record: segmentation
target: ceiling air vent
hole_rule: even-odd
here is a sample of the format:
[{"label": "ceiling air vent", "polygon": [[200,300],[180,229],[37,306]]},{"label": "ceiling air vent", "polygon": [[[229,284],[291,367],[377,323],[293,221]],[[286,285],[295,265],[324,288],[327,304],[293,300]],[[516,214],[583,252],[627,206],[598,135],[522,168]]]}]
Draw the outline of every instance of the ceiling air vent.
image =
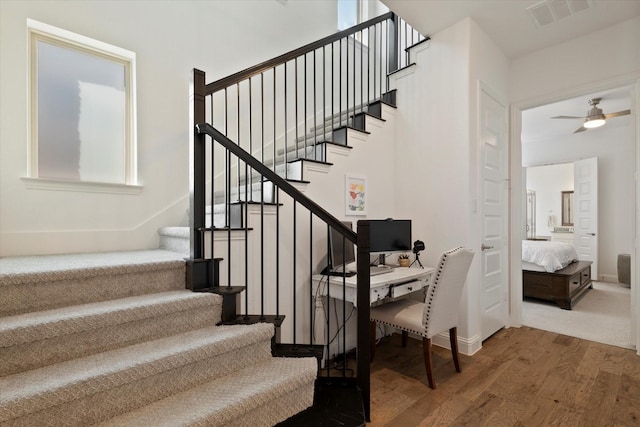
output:
[{"label": "ceiling air vent", "polygon": [[529,14],[538,28],[552,23],[587,9],[591,7],[590,0],[544,0],[531,6],[526,9]]}]

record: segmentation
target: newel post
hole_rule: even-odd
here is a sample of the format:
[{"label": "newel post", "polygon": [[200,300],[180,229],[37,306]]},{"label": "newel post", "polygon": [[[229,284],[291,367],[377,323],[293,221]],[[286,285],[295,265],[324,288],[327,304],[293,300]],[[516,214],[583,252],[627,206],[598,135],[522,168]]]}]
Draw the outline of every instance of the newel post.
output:
[{"label": "newel post", "polygon": [[210,281],[208,263],[204,258],[204,235],[202,231],[205,227],[205,185],[206,179],[205,174],[206,154],[205,135],[198,133],[195,127],[196,124],[205,122],[205,72],[195,69],[194,68],[190,88],[190,99],[193,105],[190,110],[189,131],[190,174],[189,179],[190,190],[189,211],[190,245],[190,258],[187,263],[187,288],[194,290],[210,286]]},{"label": "newel post", "polygon": [[370,327],[370,239],[370,228],[369,221],[365,220],[360,220],[357,224],[357,334],[357,382],[362,392],[365,417],[366,421],[370,421],[370,349],[369,345]]}]

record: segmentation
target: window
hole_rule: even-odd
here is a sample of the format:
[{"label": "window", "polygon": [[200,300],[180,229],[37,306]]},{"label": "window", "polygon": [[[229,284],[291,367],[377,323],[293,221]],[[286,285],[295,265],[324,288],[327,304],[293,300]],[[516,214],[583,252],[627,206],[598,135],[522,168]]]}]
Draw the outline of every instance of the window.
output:
[{"label": "window", "polygon": [[136,185],[135,66],[135,53],[32,20],[28,20],[30,51],[30,162],[29,177],[38,179],[74,182]]},{"label": "window", "polygon": [[359,24],[359,10],[360,0],[338,0],[337,4],[338,10],[338,30],[343,30]]}]

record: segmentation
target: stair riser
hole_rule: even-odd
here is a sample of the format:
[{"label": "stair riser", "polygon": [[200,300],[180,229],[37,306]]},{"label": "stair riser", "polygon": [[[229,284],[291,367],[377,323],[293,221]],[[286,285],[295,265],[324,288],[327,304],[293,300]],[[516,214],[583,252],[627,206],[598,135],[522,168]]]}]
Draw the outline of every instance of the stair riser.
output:
[{"label": "stair riser", "polygon": [[264,427],[273,426],[281,422],[313,405],[313,400],[314,394],[313,381],[301,387],[264,404],[252,411],[245,414],[241,417],[235,417],[230,420],[225,420],[216,415],[206,419],[207,426],[216,427],[223,427],[232,424],[238,426]]},{"label": "stair riser", "polygon": [[3,296],[0,300],[0,316],[7,316],[74,305],[103,301],[151,293],[183,289],[185,285],[185,268],[184,263],[174,263],[169,267],[157,267],[151,270],[145,268],[141,271],[119,274],[117,269],[102,269],[92,276],[88,277],[80,277],[69,274],[65,279],[39,282],[29,282],[12,285],[0,286]]},{"label": "stair riser", "polygon": [[[215,382],[207,383],[185,392],[160,401],[136,411],[131,412],[99,424],[100,427],[117,427],[135,425],[141,425],[158,427],[197,426],[215,427],[220,426],[273,426],[312,405],[314,392],[315,366],[313,359],[295,359],[273,358],[269,361],[234,373]],[[271,387],[264,386],[269,383]]]},{"label": "stair riser", "polygon": [[[111,350],[146,341],[161,338],[186,331],[214,325],[221,319],[221,312],[220,299],[208,294],[218,304],[192,309],[188,311],[167,313],[166,315],[153,317],[118,325],[102,326],[96,321],[93,329],[69,335],[58,336],[18,345],[14,345],[7,347],[0,345],[0,360],[4,360],[0,367],[0,376],[3,376],[98,353]],[[90,318],[86,323],[93,323]],[[50,327],[55,328],[55,324]]]},{"label": "stair riser", "polygon": [[[62,425],[87,425],[105,420],[214,379],[223,377],[253,364],[261,363],[271,357],[271,340],[264,340],[259,342],[219,354],[221,350],[200,348],[187,351],[190,355],[177,354],[161,361],[153,366],[135,368],[135,372],[121,372],[85,383],[74,384],[63,390],[54,389],[18,402],[12,402],[0,406],[0,422],[10,421],[10,425],[47,425],[53,420]],[[208,398],[215,398],[215,396],[203,396],[203,402]],[[189,358],[190,362],[185,364],[185,360]]]}]

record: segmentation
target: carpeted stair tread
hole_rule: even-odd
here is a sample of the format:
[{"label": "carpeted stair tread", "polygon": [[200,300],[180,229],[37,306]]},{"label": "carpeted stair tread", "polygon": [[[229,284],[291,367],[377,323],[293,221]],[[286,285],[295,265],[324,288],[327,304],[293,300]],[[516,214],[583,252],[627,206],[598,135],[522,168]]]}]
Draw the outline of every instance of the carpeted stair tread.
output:
[{"label": "carpeted stair tread", "polygon": [[144,294],[184,289],[185,268],[186,263],[182,255],[173,252],[160,250],[106,253],[0,258],[0,292],[4,296],[0,301],[0,317],[121,298]]},{"label": "carpeted stair tread", "polygon": [[[21,420],[25,424],[46,418],[78,410],[90,403],[95,407],[90,410],[98,412],[102,410],[111,417],[151,402],[202,383],[217,376],[223,376],[250,365],[270,358],[270,342],[274,332],[272,324],[258,324],[249,326],[213,326],[60,363],[0,378],[0,423],[8,420],[33,414],[37,418]],[[146,381],[156,385],[157,390],[147,390],[146,396],[140,395],[139,390],[133,387],[130,395],[119,391],[128,389],[130,384],[141,382],[144,387]],[[97,422],[104,415],[99,413],[84,421]],[[59,407],[49,415],[46,410],[54,407]],[[216,357],[228,356],[215,363]],[[113,413],[118,407],[122,410],[117,413]],[[206,370],[207,366],[216,368]]]},{"label": "carpeted stair tread", "polygon": [[186,331],[216,324],[221,318],[222,298],[216,295],[181,290],[143,295],[120,299],[5,317],[0,324],[0,359],[4,360],[0,367],[0,377],[14,373],[121,347]]},{"label": "carpeted stair tread", "polygon": [[183,311],[200,307],[209,307],[219,302],[221,298],[211,294],[194,293],[186,290],[150,294],[56,309],[5,317],[0,325],[0,347],[3,347],[70,334],[117,324],[122,324],[179,311]]},{"label": "carpeted stair tread", "polygon": [[131,271],[145,268],[149,270],[158,268],[159,264],[167,266],[184,264],[184,256],[173,252],[164,250],[144,250],[140,251],[129,251],[102,253],[92,253],[12,257],[0,258],[0,285],[17,283],[25,281],[33,282],[40,281],[47,281],[60,275],[73,275],[77,277],[88,277],[98,274],[104,269],[117,268],[121,271]]},{"label": "carpeted stair tread", "polygon": [[288,359],[284,358],[272,358],[260,364],[252,366],[178,394],[173,395],[149,405],[109,420],[98,425],[102,427],[127,426],[164,426],[169,427],[202,425],[211,426],[271,426],[312,405],[313,401],[313,385],[317,371],[317,361],[313,358]]}]

